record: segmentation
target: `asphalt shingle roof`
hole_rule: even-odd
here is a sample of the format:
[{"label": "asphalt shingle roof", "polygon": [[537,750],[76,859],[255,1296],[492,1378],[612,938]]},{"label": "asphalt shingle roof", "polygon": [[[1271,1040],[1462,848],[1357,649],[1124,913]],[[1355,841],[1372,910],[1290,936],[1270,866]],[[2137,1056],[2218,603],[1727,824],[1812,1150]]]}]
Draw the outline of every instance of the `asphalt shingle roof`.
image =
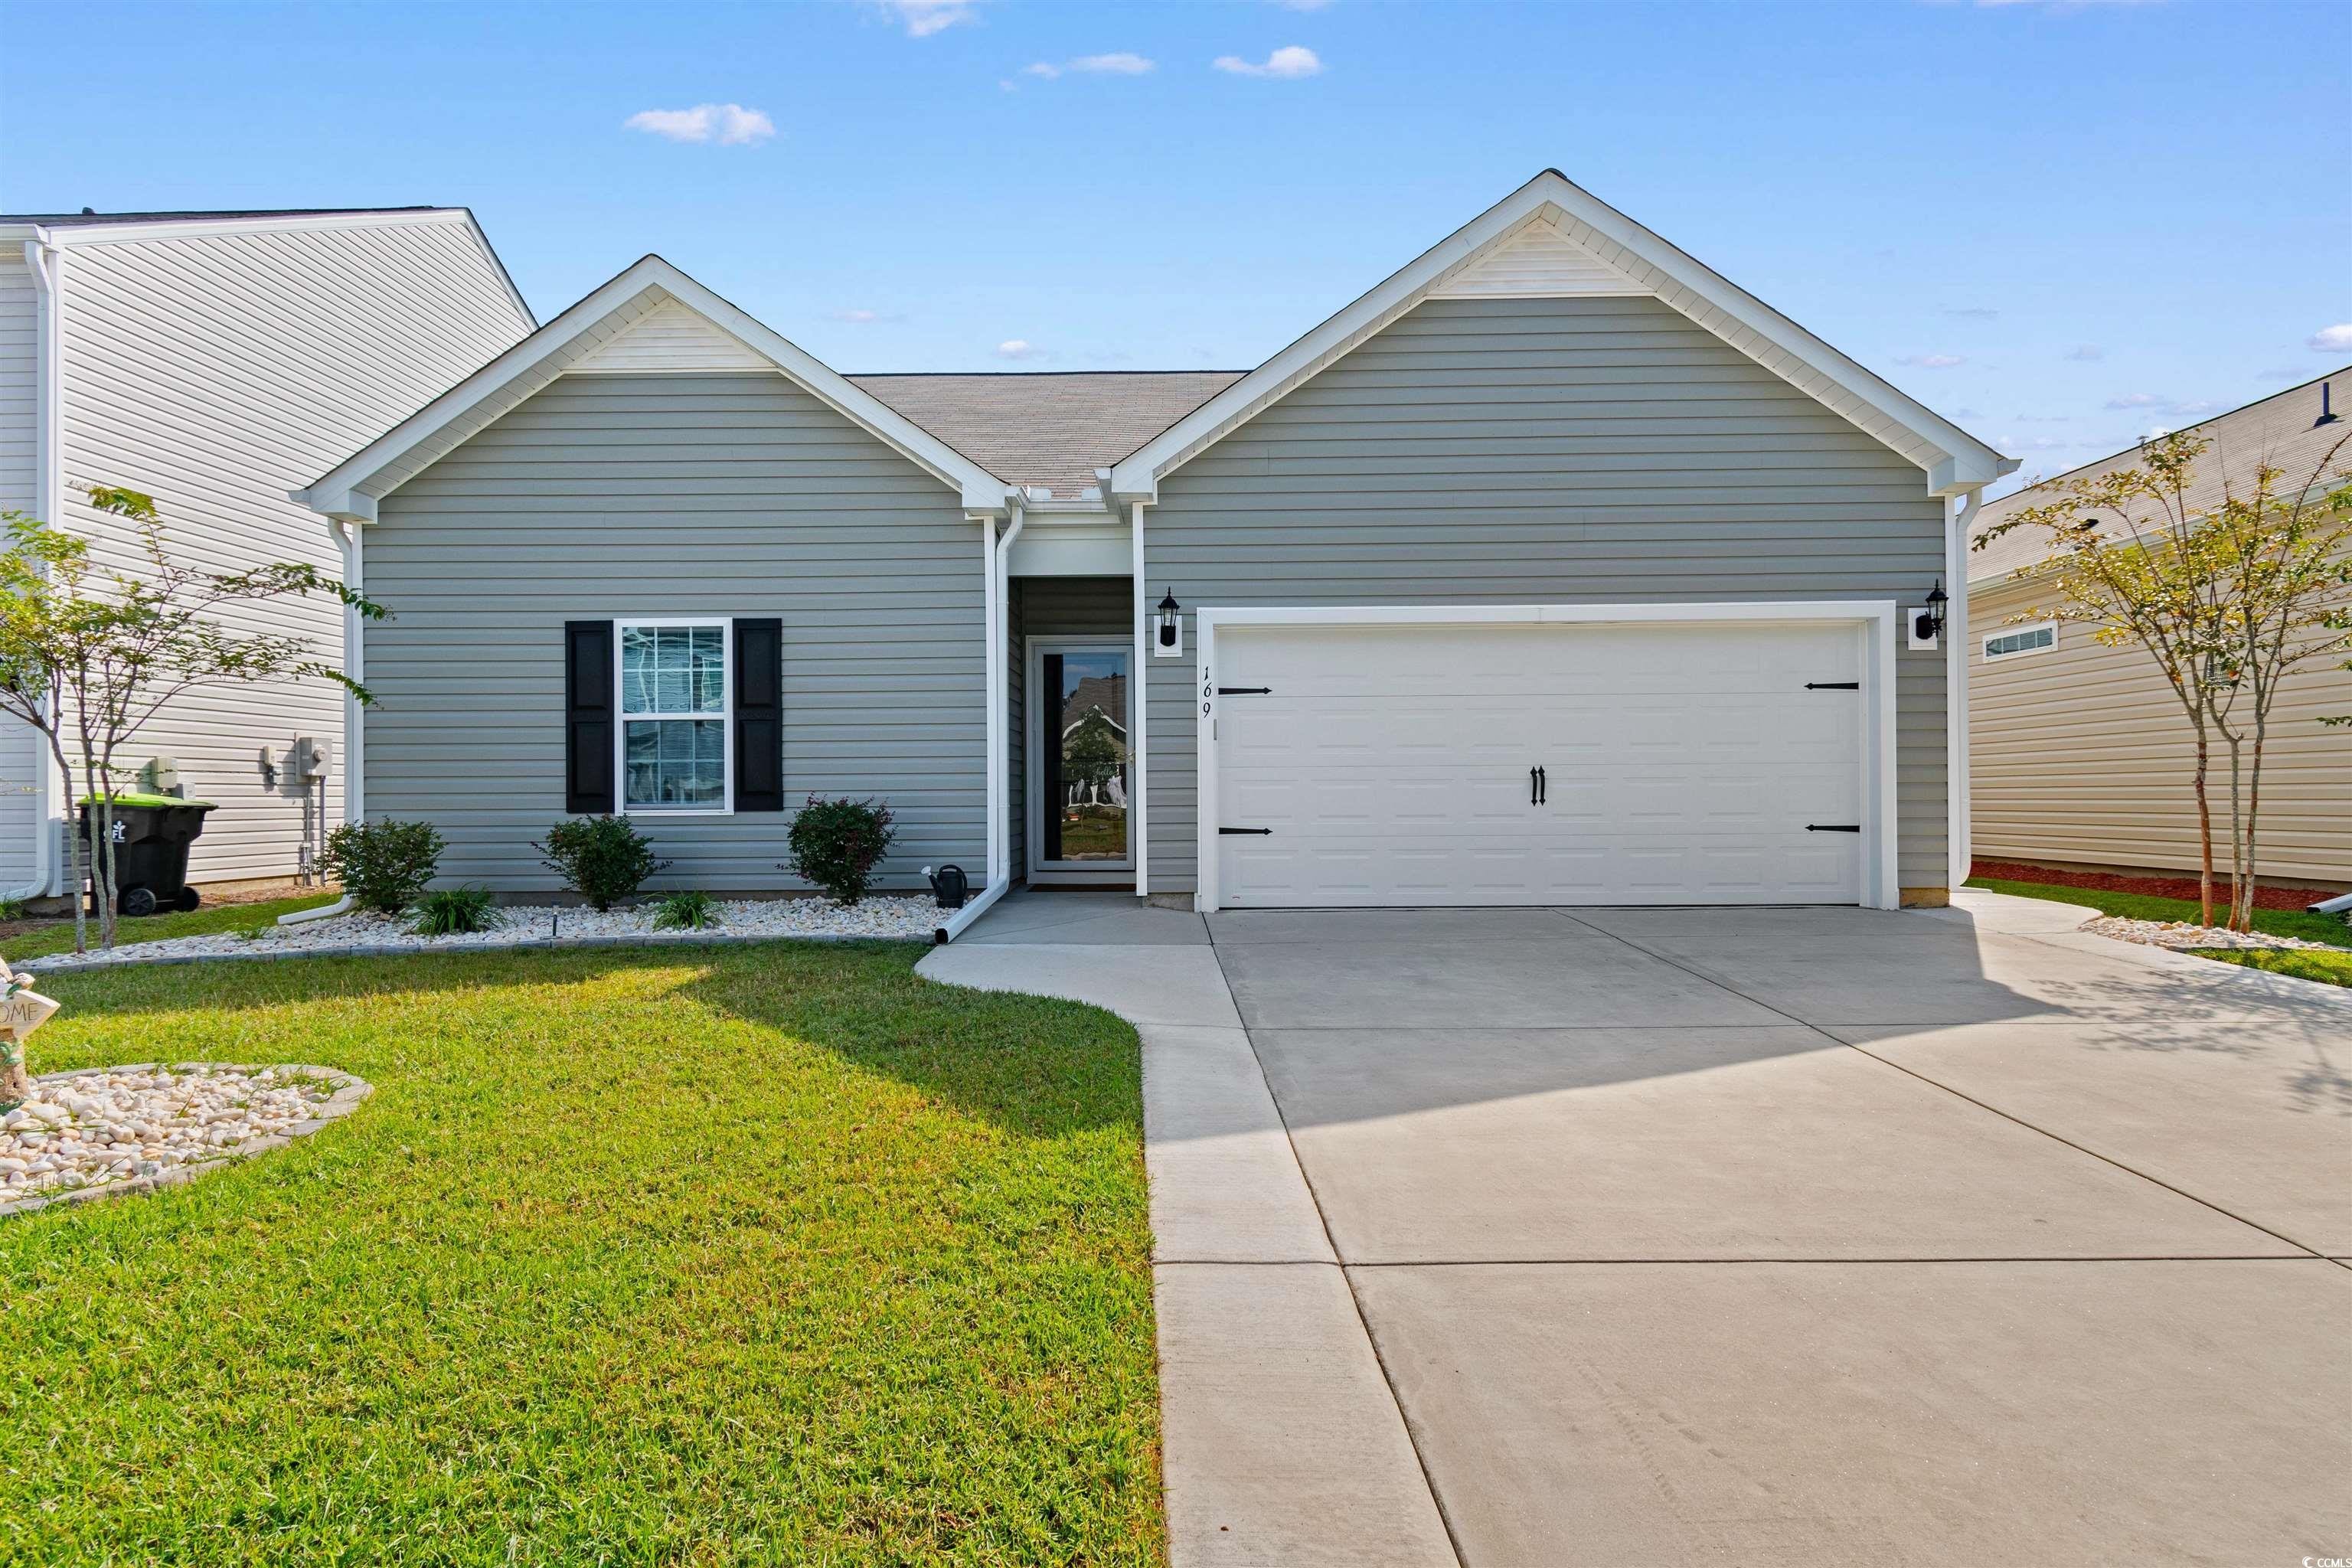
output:
[{"label": "asphalt shingle roof", "polygon": [[1174,371],[851,375],[846,379],[1005,480],[1018,485],[1049,487],[1055,499],[1075,499],[1097,482],[1096,470],[1112,465],[1246,374],[1239,371]]}]

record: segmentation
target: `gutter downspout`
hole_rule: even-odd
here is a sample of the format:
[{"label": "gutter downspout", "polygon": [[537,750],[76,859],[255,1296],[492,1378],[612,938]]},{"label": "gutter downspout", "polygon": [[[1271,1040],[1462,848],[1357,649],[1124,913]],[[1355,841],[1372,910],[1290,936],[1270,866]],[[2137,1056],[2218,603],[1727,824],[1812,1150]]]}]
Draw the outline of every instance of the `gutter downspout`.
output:
[{"label": "gutter downspout", "polygon": [[1134,624],[1132,668],[1130,769],[1132,781],[1129,812],[1133,837],[1135,894],[1141,900],[1150,895],[1146,723],[1148,703],[1149,636],[1144,538],[1144,502],[1129,502],[1131,527],[1131,580]]},{"label": "gutter downspout", "polygon": [[1970,780],[1969,675],[1969,599],[1968,569],[1970,530],[1981,503],[1981,487],[1967,491],[1948,537],[1946,626],[1948,696],[1948,895],[1963,888],[1972,868],[1972,815]]},{"label": "gutter downspout", "polygon": [[[344,697],[344,738],[343,823],[352,824],[364,822],[363,741],[364,708],[356,696],[346,690]],[[339,518],[330,521],[341,560],[342,582],[354,592],[363,592],[362,549],[360,525]],[[345,605],[343,670],[353,681],[364,681],[363,622],[357,608]],[[295,925],[347,913],[355,904],[348,891],[331,904],[278,917],[280,925]]]},{"label": "gutter downspout", "polygon": [[[55,526],[62,491],[60,450],[62,388],[61,324],[62,253],[47,228],[36,227],[24,245],[24,257],[37,289],[37,377],[35,514]],[[50,896],[57,878],[64,823],[50,820],[57,802],[62,798],[55,759],[45,744],[40,747],[35,783],[34,877],[26,886],[0,891],[0,898],[11,901]]]},{"label": "gutter downspout", "polygon": [[1006,810],[1009,795],[1009,759],[1004,736],[1009,707],[1006,638],[1008,626],[1008,571],[1011,548],[1025,522],[1024,510],[1017,505],[1012,509],[1010,526],[1000,540],[993,518],[983,518],[983,593],[985,718],[984,729],[987,883],[982,891],[933,929],[934,945],[945,945],[960,935],[1007,891],[1010,884],[1010,860]]}]

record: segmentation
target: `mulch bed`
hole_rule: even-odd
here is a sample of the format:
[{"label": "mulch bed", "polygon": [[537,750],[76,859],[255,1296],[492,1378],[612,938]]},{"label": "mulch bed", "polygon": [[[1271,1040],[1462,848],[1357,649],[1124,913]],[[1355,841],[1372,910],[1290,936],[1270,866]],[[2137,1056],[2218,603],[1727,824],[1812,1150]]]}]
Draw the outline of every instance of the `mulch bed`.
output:
[{"label": "mulch bed", "polygon": [[[2196,876],[2137,876],[2070,870],[2030,864],[1980,860],[1972,861],[1971,875],[1976,878],[2034,883],[2196,901],[2200,895]],[[2255,889],[2256,908],[2298,911],[2315,902],[2336,896],[2334,889],[2279,887],[2263,884]],[[2217,901],[2227,901],[2231,883],[2225,873],[2215,877],[2214,896]]]}]

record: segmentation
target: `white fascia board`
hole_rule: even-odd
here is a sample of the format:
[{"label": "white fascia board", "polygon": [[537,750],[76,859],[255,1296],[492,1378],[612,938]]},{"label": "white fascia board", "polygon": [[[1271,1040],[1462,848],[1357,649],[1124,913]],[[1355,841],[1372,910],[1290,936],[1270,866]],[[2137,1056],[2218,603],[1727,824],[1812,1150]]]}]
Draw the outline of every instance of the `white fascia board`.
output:
[{"label": "white fascia board", "polygon": [[59,245],[67,247],[181,239],[222,235],[341,230],[405,225],[474,222],[468,208],[452,207],[324,214],[184,218],[175,220],[60,225],[51,230]]},{"label": "white fascia board", "polygon": [[974,514],[1002,516],[1008,509],[1012,488],[660,258],[647,255],[293,497],[327,516],[373,522],[378,498],[361,489],[417,447],[463,422],[481,403],[556,355],[640,296],[656,290],[696,310],[771,362],[782,374],[956,490],[961,507]]},{"label": "white fascia board", "polygon": [[1159,479],[1414,305],[1468,258],[1549,208],[1582,224],[1717,310],[1800,361],[1944,455],[1929,470],[1930,493],[1953,494],[1990,481],[2017,466],[1694,258],[1553,171],[1547,170],[1115,466],[1108,489],[1116,500],[1154,500]]},{"label": "white fascia board", "polygon": [[[362,228],[462,223],[467,226],[520,317],[530,330],[540,324],[469,207],[451,207],[298,216],[201,218],[171,221],[63,226],[46,232],[61,249],[86,245],[131,243],[250,234],[346,230]],[[31,226],[0,226],[0,239],[39,232]]]}]

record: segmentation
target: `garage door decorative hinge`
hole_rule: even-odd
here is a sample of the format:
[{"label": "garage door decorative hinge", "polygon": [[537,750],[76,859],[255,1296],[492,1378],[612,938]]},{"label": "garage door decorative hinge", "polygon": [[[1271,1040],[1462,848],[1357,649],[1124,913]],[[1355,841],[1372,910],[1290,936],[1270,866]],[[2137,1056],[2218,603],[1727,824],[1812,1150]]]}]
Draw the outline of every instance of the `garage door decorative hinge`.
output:
[{"label": "garage door decorative hinge", "polygon": [[1217,830],[1221,836],[1270,836],[1274,830],[1264,827],[1221,827]]},{"label": "garage door decorative hinge", "polygon": [[1861,684],[1857,681],[1832,681],[1831,682],[1806,682],[1805,689],[1811,690],[1825,689],[1846,690],[1858,690]]},{"label": "garage door decorative hinge", "polygon": [[1215,689],[1217,695],[1234,695],[1271,694],[1272,689],[1268,687],[1233,687],[1220,686]]},{"label": "garage door decorative hinge", "polygon": [[1805,829],[1810,832],[1830,832],[1858,833],[1862,831],[1861,825],[1829,825],[1809,824]]}]

